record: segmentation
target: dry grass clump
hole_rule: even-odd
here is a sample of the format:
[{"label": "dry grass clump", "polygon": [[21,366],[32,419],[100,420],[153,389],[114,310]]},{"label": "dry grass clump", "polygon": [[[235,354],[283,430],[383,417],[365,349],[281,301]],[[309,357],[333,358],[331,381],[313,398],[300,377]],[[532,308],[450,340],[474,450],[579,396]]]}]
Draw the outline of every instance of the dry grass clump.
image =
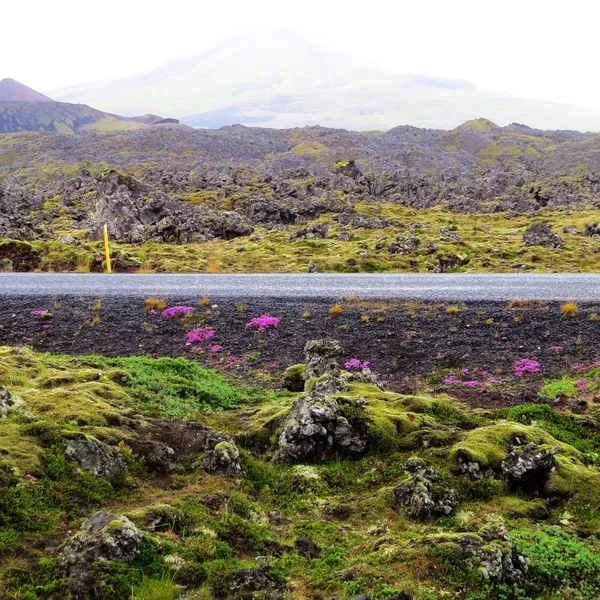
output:
[{"label": "dry grass clump", "polygon": [[509,310],[513,309],[517,309],[521,308],[522,309],[527,308],[531,305],[530,301],[517,298],[509,300],[509,301],[506,308]]},{"label": "dry grass clump", "polygon": [[343,312],[343,308],[340,303],[336,303],[330,308],[329,313],[331,315],[338,316],[336,315],[341,315]]},{"label": "dry grass clump", "polygon": [[166,302],[162,299],[151,297],[146,298],[144,302],[146,310],[152,310],[161,311],[165,310],[167,306]]},{"label": "dry grass clump", "polygon": [[568,302],[560,306],[560,308],[561,314],[564,316],[571,317],[575,316],[578,310],[578,305],[574,302]]},{"label": "dry grass clump", "polygon": [[459,307],[455,305],[447,307],[446,312],[449,315],[454,315],[459,313]]}]

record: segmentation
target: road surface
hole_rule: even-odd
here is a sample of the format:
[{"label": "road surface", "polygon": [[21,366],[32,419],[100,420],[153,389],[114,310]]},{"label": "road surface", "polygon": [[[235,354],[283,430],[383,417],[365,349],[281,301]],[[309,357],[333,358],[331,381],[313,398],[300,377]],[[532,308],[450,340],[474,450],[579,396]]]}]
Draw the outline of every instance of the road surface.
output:
[{"label": "road surface", "polygon": [[0,273],[0,296],[144,296],[167,296],[179,298],[194,298],[205,294],[211,299],[224,298],[333,299],[357,296],[364,299],[385,298],[455,301],[493,301],[517,298],[525,300],[559,300],[600,301],[600,274],[281,274],[155,274],[151,275],[123,274],[110,275],[63,273]]}]

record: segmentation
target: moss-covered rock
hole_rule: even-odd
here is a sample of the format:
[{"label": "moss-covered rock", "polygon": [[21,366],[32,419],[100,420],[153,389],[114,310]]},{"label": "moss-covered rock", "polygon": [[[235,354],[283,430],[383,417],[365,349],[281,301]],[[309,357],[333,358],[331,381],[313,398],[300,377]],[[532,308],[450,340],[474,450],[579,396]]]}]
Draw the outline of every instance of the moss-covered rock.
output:
[{"label": "moss-covered rock", "polygon": [[302,364],[298,364],[290,367],[284,372],[283,379],[283,388],[293,392],[301,392],[304,390],[306,370],[306,365]]}]

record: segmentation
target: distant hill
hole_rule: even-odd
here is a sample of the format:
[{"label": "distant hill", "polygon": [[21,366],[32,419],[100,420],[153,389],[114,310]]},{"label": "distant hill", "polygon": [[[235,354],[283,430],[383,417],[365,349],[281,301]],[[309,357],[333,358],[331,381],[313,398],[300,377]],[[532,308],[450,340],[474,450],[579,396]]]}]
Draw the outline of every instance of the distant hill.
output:
[{"label": "distant hill", "polygon": [[314,125],[362,130],[387,130],[397,125],[408,124],[421,127],[450,129],[483,114],[501,126],[518,121],[540,129],[573,129],[583,131],[600,131],[600,111],[583,107],[522,98],[497,91],[481,89],[467,81],[414,74],[389,73],[340,53],[314,46],[290,31],[259,30],[251,34],[236,37],[199,54],[174,60],[156,69],[124,79],[84,84],[52,91],[52,97],[67,102],[82,102],[119,114],[132,115],[149,111],[177,116],[183,123],[198,127],[218,127],[231,124],[240,124],[280,128]]},{"label": "distant hill", "polygon": [[12,79],[3,79],[0,83],[0,133],[12,133],[24,131],[41,131],[67,134],[88,130],[105,133],[136,129],[144,125],[165,122],[173,123],[174,119],[164,119],[160,116],[149,114],[139,117],[124,117],[94,109],[87,105],[58,102]]},{"label": "distant hill", "polygon": [[13,79],[9,78],[6,78],[0,81],[0,101],[27,102],[52,102],[52,99]]}]

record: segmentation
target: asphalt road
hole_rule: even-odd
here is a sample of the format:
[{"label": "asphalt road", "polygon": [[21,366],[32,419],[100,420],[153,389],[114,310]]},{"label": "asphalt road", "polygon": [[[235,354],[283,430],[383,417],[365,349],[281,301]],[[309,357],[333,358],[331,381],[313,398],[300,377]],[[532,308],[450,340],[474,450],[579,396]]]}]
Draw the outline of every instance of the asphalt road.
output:
[{"label": "asphalt road", "polygon": [[268,298],[291,299],[297,298],[332,299],[356,296],[363,298],[383,298],[472,301],[518,299],[600,301],[600,274],[283,274],[202,274],[198,275],[158,274],[152,275],[118,274],[106,275],[94,274],[0,273],[0,296],[147,296],[152,295],[185,298],[194,298],[205,294],[211,298]]}]

